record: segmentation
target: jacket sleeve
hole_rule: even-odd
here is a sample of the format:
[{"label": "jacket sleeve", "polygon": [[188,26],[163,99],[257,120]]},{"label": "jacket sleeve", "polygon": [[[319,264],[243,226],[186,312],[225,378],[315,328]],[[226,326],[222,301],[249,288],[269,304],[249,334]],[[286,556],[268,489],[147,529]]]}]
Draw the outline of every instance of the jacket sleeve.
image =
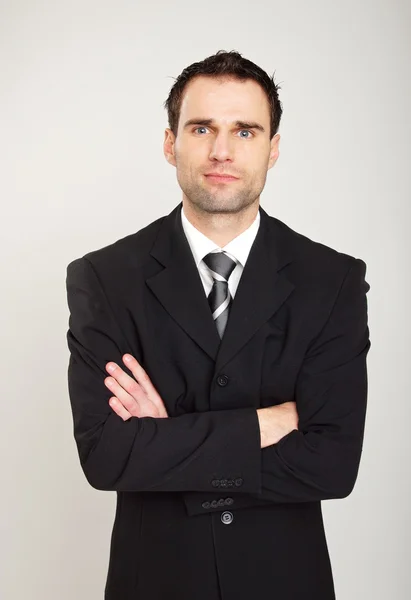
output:
[{"label": "jacket sleeve", "polygon": [[103,381],[108,375],[105,366],[107,362],[114,361],[127,371],[122,360],[123,353],[130,351],[105,295],[97,275],[90,261],[83,257],[68,264],[66,283],[68,304],[70,312],[67,340],[70,353],[68,369],[68,388],[73,418],[74,435],[82,468],[90,485],[99,490],[128,491],[192,491],[211,492],[220,479],[229,479],[235,482],[236,491],[259,492],[261,488],[261,461],[260,432],[256,411],[252,408],[194,413],[169,418],[133,417],[124,422],[107,403],[112,394]]},{"label": "jacket sleeve", "polygon": [[[342,283],[334,305],[324,326],[308,348],[296,381],[295,396],[299,418],[299,428],[292,431],[275,444],[262,449],[262,487],[259,493],[243,494],[230,498],[232,509],[277,503],[318,501],[346,497],[352,492],[357,477],[362,449],[367,403],[367,376],[366,357],[370,346],[366,295],[371,286],[365,281],[366,263],[360,259],[354,259]],[[213,511],[218,494],[203,496],[187,493],[184,497],[187,510],[190,515]]]}]

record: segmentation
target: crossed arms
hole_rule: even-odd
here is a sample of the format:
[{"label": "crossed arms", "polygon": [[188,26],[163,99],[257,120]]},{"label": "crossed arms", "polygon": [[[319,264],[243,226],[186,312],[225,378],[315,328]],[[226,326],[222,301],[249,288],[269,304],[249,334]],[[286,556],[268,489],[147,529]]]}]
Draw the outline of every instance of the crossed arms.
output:
[{"label": "crossed arms", "polygon": [[[188,498],[198,499],[198,492],[215,493],[214,481],[230,477],[242,483],[229,491],[241,506],[272,502],[303,502],[345,497],[352,491],[357,475],[362,448],[366,408],[367,386],[366,357],[370,345],[367,319],[365,263],[358,258],[352,261],[343,281],[329,318],[307,352],[296,382],[295,402],[265,409],[246,408],[185,414],[177,417],[168,417],[164,404],[136,359],[132,357],[135,382],[123,378],[128,375],[119,366],[127,353],[119,328],[91,263],[84,258],[71,262],[67,269],[68,304],[71,312],[67,337],[70,354],[68,378],[75,437],[82,467],[89,483],[96,489],[122,491],[181,491]],[[111,362],[117,365],[117,373],[108,375]],[[115,406],[110,405],[111,397],[120,403]],[[115,383],[111,390],[107,384],[111,379]]]},{"label": "crossed arms", "polygon": [[[114,395],[109,399],[109,403],[112,408],[124,421],[134,417],[140,418],[148,416],[155,418],[168,418],[167,410],[162,399],[153,385],[144,369],[132,355],[126,354],[121,358],[132,373],[133,377],[129,376],[120,366],[113,362],[106,363],[106,370],[112,376],[105,378],[104,383]],[[283,403],[277,406],[257,409],[260,430],[261,448],[277,443],[282,437],[298,427],[298,415],[295,401]]]}]

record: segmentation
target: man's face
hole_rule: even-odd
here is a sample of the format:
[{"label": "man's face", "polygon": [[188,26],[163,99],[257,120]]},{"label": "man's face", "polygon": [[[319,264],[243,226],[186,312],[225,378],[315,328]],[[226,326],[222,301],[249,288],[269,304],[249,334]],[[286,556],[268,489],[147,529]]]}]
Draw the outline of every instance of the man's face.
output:
[{"label": "man's face", "polygon": [[[189,82],[185,90],[182,102],[177,134],[176,138],[169,128],[165,132],[164,152],[168,161],[176,167],[178,181],[186,201],[199,211],[210,213],[238,213],[257,201],[264,187],[268,169],[274,165],[278,157],[279,134],[270,141],[270,119],[269,104],[264,91],[253,79],[244,81],[198,76]],[[237,178],[230,180],[213,178],[209,173],[228,174]]]}]

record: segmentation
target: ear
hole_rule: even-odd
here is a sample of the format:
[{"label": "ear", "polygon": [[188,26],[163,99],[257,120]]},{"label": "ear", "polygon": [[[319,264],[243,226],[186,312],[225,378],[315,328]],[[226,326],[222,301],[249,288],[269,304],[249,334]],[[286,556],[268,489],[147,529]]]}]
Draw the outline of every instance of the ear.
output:
[{"label": "ear", "polygon": [[167,128],[166,127],[163,149],[165,157],[168,162],[174,166],[176,166],[175,151],[174,144],[175,146],[175,136],[171,129]]},{"label": "ear", "polygon": [[270,143],[271,147],[270,152],[268,164],[268,169],[272,168],[276,162],[279,156],[279,146],[280,136],[279,134],[275,134],[272,139]]}]

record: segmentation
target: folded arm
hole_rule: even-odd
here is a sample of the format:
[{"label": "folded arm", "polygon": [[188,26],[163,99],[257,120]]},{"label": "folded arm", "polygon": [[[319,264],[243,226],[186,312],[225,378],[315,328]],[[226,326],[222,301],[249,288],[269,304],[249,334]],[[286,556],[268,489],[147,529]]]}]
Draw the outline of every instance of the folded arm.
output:
[{"label": "folded arm", "polygon": [[158,418],[146,417],[123,420],[108,405],[112,394],[104,383],[107,373],[105,366],[110,361],[120,364],[123,355],[129,351],[92,265],[85,257],[71,262],[67,268],[67,294],[70,313],[67,341],[70,352],[68,371],[68,386],[73,417],[74,433],[81,465],[88,481],[95,489],[119,491],[187,491],[212,492],[221,480],[234,481],[234,492],[258,493],[261,489],[261,467],[260,432],[256,410],[252,408],[186,414],[178,417]]},{"label": "folded arm", "polygon": [[[261,469],[262,483],[261,492],[237,495],[233,498],[232,509],[286,502],[307,502],[346,497],[351,493],[357,477],[362,449],[367,401],[367,378],[366,357],[371,344],[369,338],[366,294],[371,286],[365,281],[366,264],[361,259],[355,259],[345,277],[331,312],[321,331],[308,349],[296,381],[295,398],[299,419],[298,430],[294,429],[276,443],[261,449],[262,465]],[[220,494],[204,495],[186,493],[184,497],[187,509],[190,515],[214,511],[211,502],[231,493],[221,490]]]}]

